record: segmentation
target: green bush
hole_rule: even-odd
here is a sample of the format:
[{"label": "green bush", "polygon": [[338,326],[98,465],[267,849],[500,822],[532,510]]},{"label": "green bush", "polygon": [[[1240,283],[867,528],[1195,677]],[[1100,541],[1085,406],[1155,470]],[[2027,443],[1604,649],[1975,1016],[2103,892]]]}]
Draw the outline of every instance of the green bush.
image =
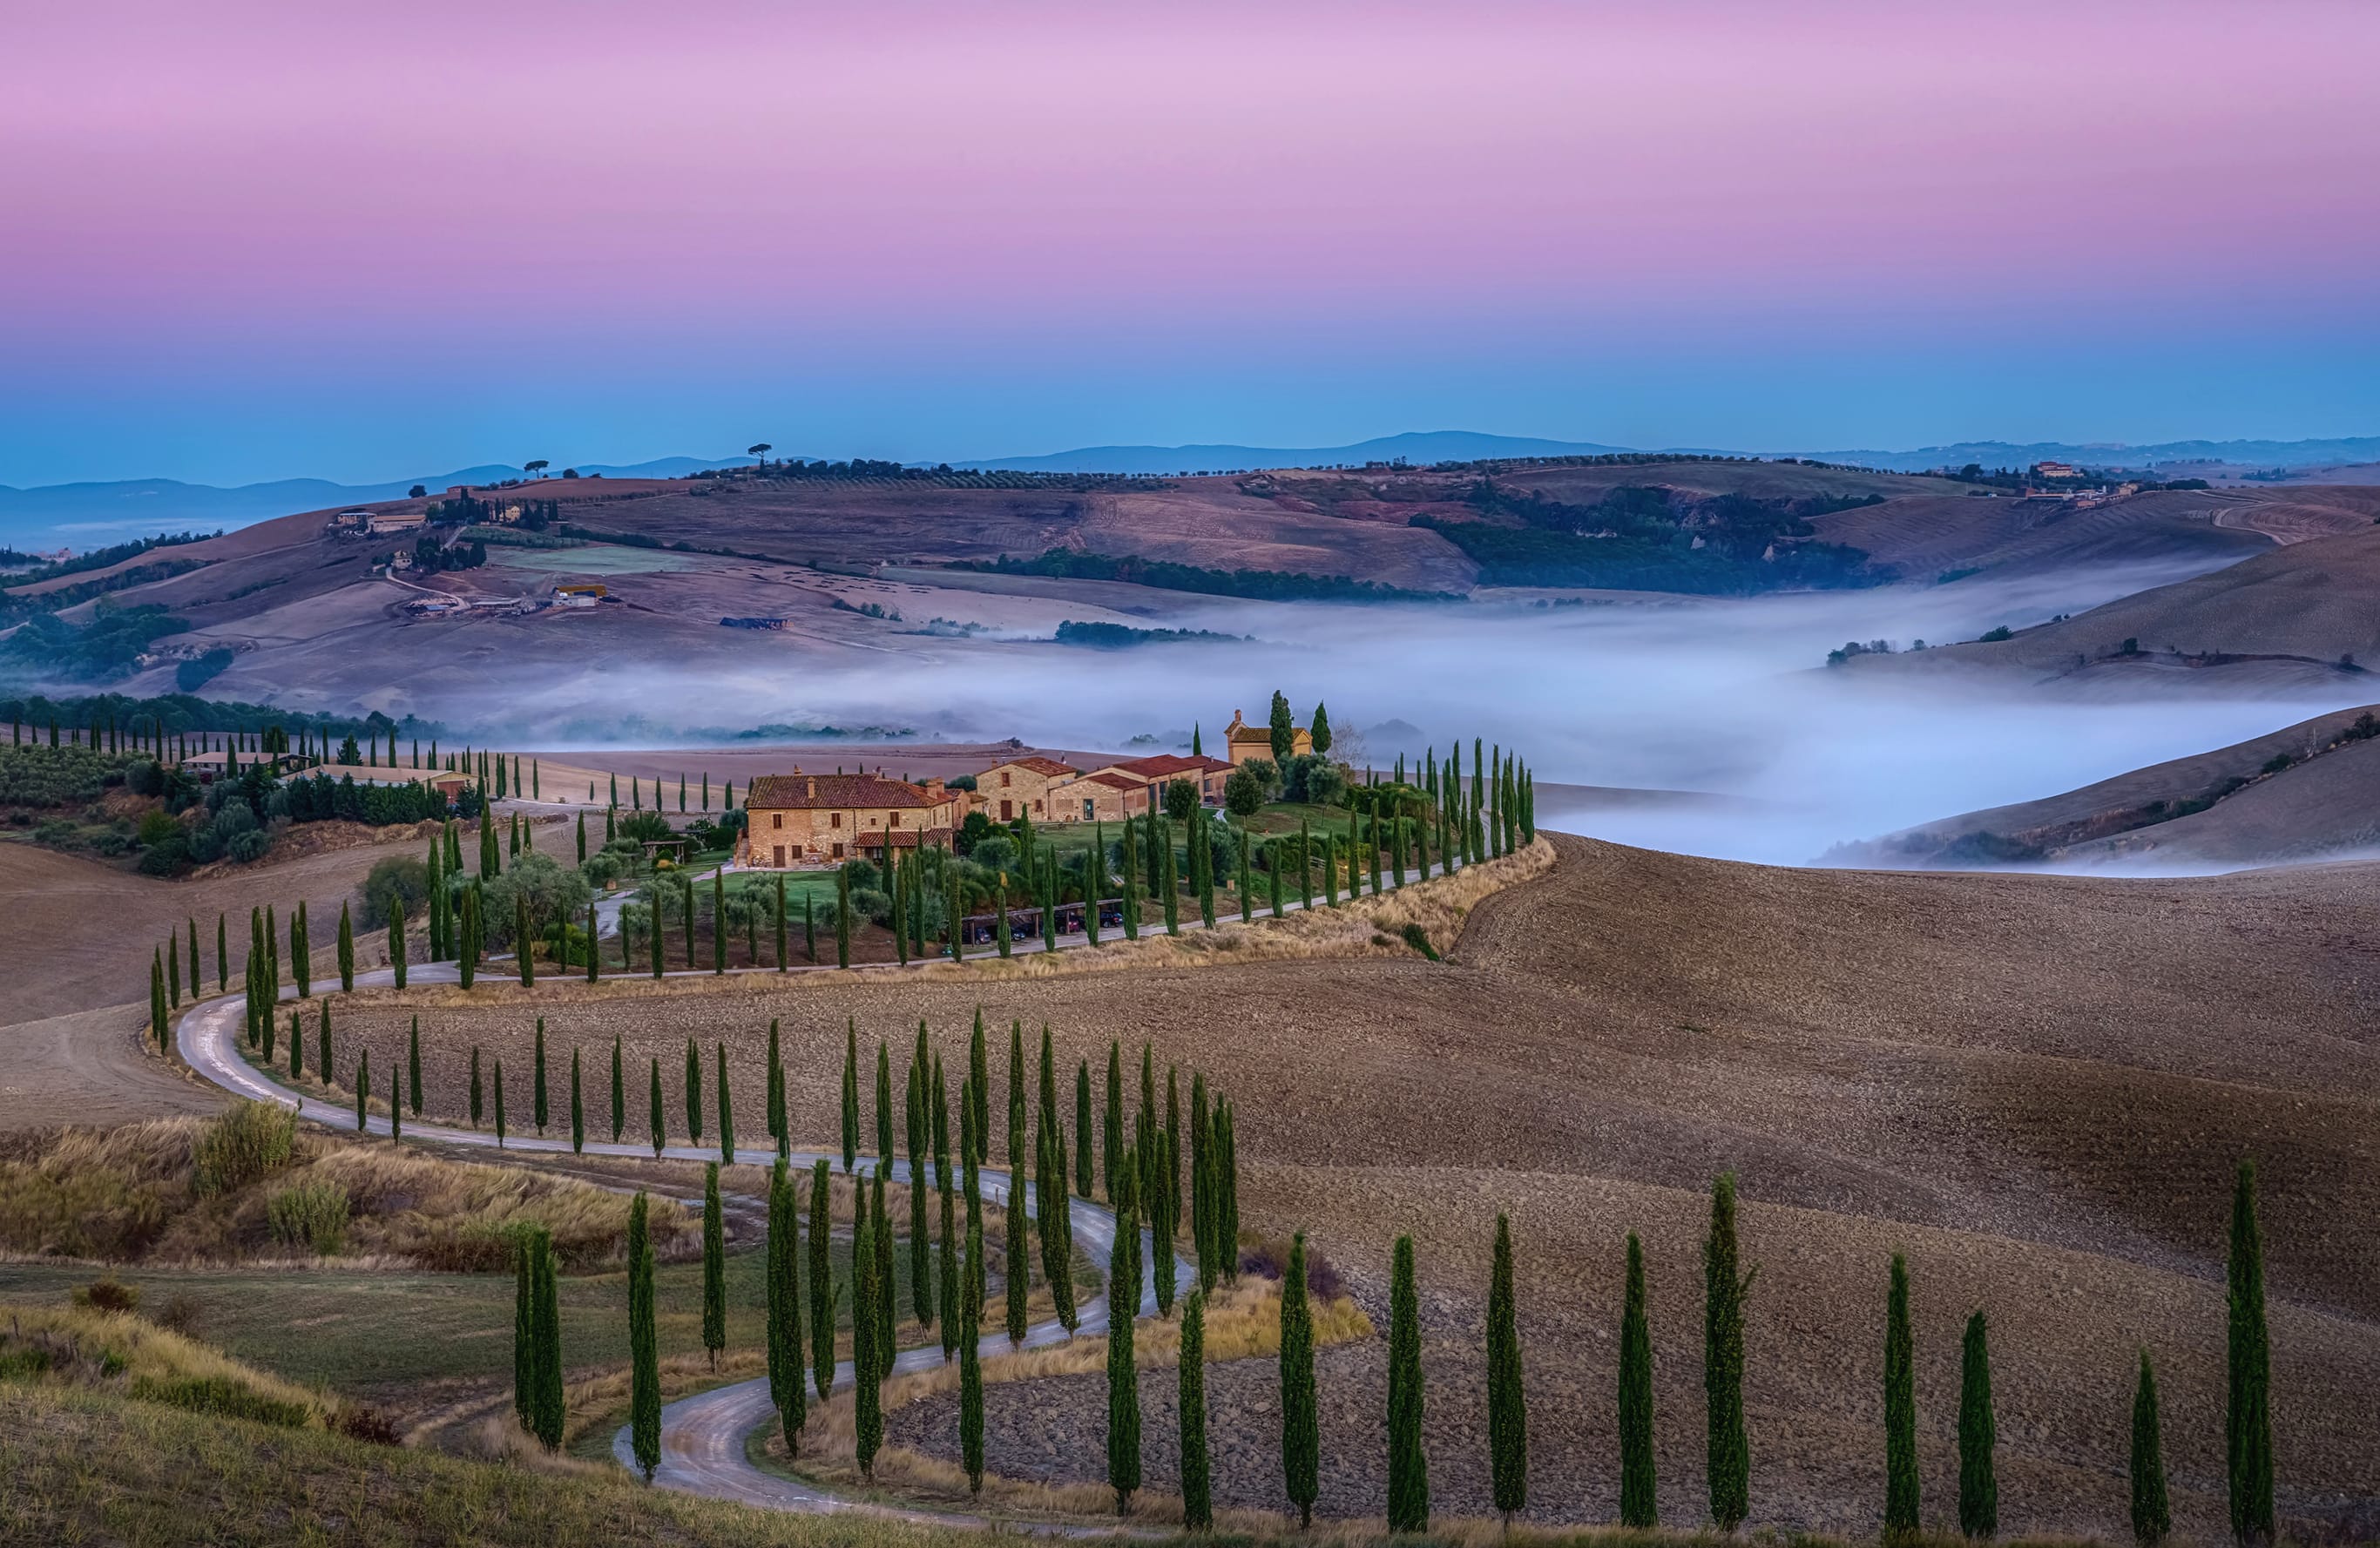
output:
[{"label": "green bush", "polygon": [[372,866],[361,887],[361,925],[368,929],[383,927],[388,922],[392,904],[400,902],[408,920],[422,920],[430,885],[425,861],[407,855],[383,857]]},{"label": "green bush", "polygon": [[335,1180],[321,1179],[298,1183],[275,1192],[267,1203],[268,1221],[275,1240],[288,1246],[303,1246],[321,1256],[333,1256],[341,1252],[352,1205],[346,1188]]},{"label": "green bush", "polygon": [[82,746],[67,744],[57,747],[30,744],[0,745],[0,805],[18,805],[42,808],[66,808],[96,801],[105,789],[109,774],[121,772],[128,759],[121,755],[109,755]]},{"label": "green bush", "polygon": [[287,1163],[292,1155],[297,1118],[295,1112],[256,1102],[243,1102],[208,1123],[198,1143],[193,1164],[193,1186],[201,1194],[234,1191]]}]

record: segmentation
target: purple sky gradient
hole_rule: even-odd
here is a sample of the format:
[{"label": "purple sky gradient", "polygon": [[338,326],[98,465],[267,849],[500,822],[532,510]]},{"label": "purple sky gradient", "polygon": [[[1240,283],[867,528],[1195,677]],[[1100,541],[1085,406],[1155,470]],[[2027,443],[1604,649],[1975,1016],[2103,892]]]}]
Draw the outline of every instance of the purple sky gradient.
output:
[{"label": "purple sky gradient", "polygon": [[390,477],[479,461],[722,453],[757,438],[813,454],[993,455],[1113,441],[1310,443],[1447,426],[1646,444],[1891,445],[1983,436],[2143,440],[2379,431],[2380,6],[2359,3],[1798,5],[997,6],[76,5],[13,18],[0,81],[0,483],[100,477]]}]

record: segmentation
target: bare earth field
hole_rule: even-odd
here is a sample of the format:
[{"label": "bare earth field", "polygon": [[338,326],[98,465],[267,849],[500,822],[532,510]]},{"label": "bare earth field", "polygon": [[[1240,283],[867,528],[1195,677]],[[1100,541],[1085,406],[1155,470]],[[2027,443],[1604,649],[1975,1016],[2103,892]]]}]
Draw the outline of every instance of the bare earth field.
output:
[{"label": "bare earth field", "polygon": [[[1880,1516],[1882,1293],[1888,1253],[1906,1250],[1915,1276],[1928,1519],[1944,1520],[1953,1491],[1958,1326],[1977,1305],[1993,1315],[2008,1529],[2119,1534],[2132,1353],[2145,1343],[2159,1358],[2180,1521],[2194,1535],[2221,1530],[2222,1250],[2233,1163],[2251,1152],[2264,1168],[2284,1513],[2324,1530],[2366,1530],[2380,1454],[2365,1396],[2380,1379],[2380,1157],[2374,1155],[2374,981],[2361,945],[2380,925],[2368,866],[2155,882],[1772,870],[1563,840],[1557,871],[1482,903],[1447,965],[1404,953],[1099,973],[829,974],[636,986],[360,994],[337,1013],[343,1038],[393,1056],[410,1015],[420,1013],[433,1110],[456,1111],[470,1046],[524,1070],[538,1013],[560,1054],[624,1038],[634,1085],[648,1058],[662,1059],[674,1134],[686,1036],[729,1044],[734,1082],[754,1130],[768,1020],[783,1018],[797,1136],[831,1140],[845,1016],[900,1051],[922,1017],[955,1065],[973,1013],[1050,1026],[1061,1060],[1104,1059],[1111,1036],[1210,1074],[1240,1105],[1249,1229],[1309,1229],[1378,1321],[1392,1236],[1415,1232],[1423,1269],[1434,1485],[1444,1512],[1485,1513],[1479,1336],[1494,1213],[1512,1211],[1520,1245],[1537,1517],[1608,1520],[1617,1488],[1610,1414],[1622,1234],[1643,1232],[1651,1262],[1665,1515],[1700,1518],[1699,1240],[1708,1177],[1731,1167],[1742,1177],[1746,1256],[1762,1264],[1750,1331],[1755,1522],[1870,1532]],[[993,1424],[993,1466],[1039,1477],[1097,1478],[1097,1380],[1001,1395]],[[1325,1504],[1350,1512],[1378,1508],[1381,1348],[1337,1349],[1324,1361]],[[1217,1372],[1220,1495],[1256,1506],[1276,1498],[1268,1372]],[[896,1433],[929,1447],[950,1427],[922,1409]],[[1152,1382],[1150,1436],[1167,1410]]]}]

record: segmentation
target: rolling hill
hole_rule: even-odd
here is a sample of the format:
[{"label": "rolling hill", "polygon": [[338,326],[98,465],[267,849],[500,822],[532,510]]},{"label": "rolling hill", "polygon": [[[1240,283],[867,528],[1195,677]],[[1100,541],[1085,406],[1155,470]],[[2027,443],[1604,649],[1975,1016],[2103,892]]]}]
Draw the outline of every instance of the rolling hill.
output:
[{"label": "rolling hill", "polygon": [[2182,871],[2220,870],[2365,853],[2380,848],[2380,720],[2372,707],[2328,713],[2242,743],[2148,767],[2040,800],[1967,813],[1833,850],[1822,859],[1828,865],[1957,869],[2039,866]]}]

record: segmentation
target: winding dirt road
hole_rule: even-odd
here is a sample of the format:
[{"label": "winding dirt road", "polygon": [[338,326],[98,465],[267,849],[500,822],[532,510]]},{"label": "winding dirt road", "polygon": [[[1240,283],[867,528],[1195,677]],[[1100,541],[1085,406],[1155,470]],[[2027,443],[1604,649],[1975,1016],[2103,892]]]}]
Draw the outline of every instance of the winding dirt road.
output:
[{"label": "winding dirt road", "polygon": [[[991,1524],[965,1516],[905,1510],[844,1497],[755,1465],[747,1456],[747,1438],[776,1419],[765,1377],[711,1389],[662,1409],[662,1459],[653,1480],[662,1487],[771,1508],[814,1513],[856,1512],[945,1526]],[[245,996],[235,994],[193,1005],[176,1022],[176,1047],[193,1071],[234,1094],[290,1108],[305,1119],[353,1133],[357,1126],[354,1107],[284,1086],[249,1064],[237,1050],[245,1022]],[[1076,1200],[1072,1212],[1075,1240],[1095,1261],[1104,1261],[1115,1244],[1113,1213],[1089,1200]],[[1023,1347],[1038,1348],[1103,1334],[1109,1325],[1104,1296],[1082,1305],[1075,1335],[1051,1320],[1030,1327]],[[407,1124],[409,1137],[478,1148],[496,1148],[492,1133],[431,1123]],[[904,1350],[893,1361],[896,1373],[927,1370],[941,1361],[939,1345]],[[566,1140],[514,1134],[503,1145],[513,1152],[571,1153]],[[1015,1187],[1008,1172],[980,1167],[982,1190],[990,1201],[1006,1205]],[[585,1153],[643,1158],[652,1155],[651,1147],[589,1140]],[[459,976],[452,964],[415,964],[408,981],[454,982]],[[663,1157],[700,1162],[720,1158],[716,1147],[666,1146]],[[1171,1258],[1177,1294],[1196,1280],[1196,1266],[1176,1256]],[[613,1452],[624,1467],[637,1470],[628,1429],[616,1434]],[[978,1348],[988,1358],[1010,1351],[1004,1333],[984,1336]],[[1029,1528],[1044,1534],[1075,1535],[1086,1528],[1050,1522]],[[390,1133],[390,1118],[370,1113],[363,1125],[367,1133]],[[394,974],[385,969],[357,974],[358,985],[391,984]],[[1143,1317],[1158,1310],[1153,1274],[1140,1302]],[[895,1157],[886,1173],[894,1181],[910,1181],[909,1164]],[[796,1165],[840,1157],[818,1151],[795,1151]],[[847,1361],[837,1365],[834,1386],[848,1386],[852,1368]],[[774,1150],[758,1149],[750,1164],[768,1165]],[[1144,1262],[1154,1263],[1154,1242],[1143,1233]],[[1023,1185],[1028,1213],[1035,1213],[1032,1183]],[[929,1166],[925,1179],[939,1185]]]}]

